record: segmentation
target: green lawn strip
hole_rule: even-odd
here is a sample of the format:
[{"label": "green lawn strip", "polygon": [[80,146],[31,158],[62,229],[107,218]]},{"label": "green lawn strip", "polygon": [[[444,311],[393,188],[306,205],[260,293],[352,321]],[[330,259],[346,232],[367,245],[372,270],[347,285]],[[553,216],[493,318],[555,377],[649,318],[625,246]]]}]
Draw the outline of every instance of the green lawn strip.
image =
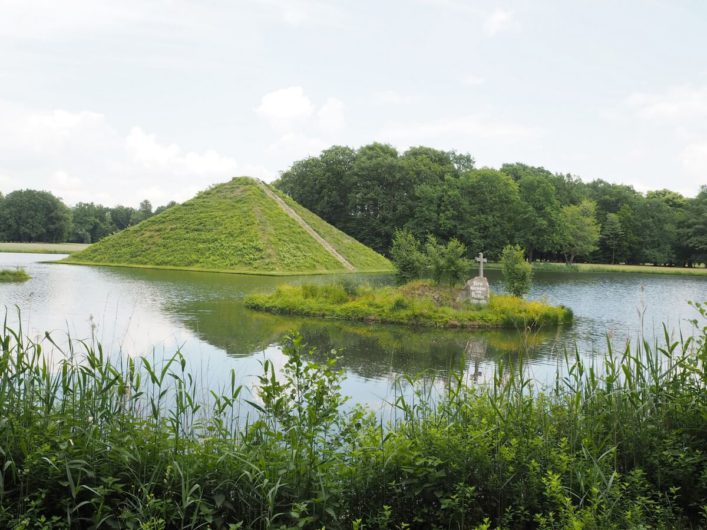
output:
[{"label": "green lawn strip", "polygon": [[[659,274],[678,275],[707,276],[707,267],[676,267],[644,265],[603,264],[583,263],[578,263],[570,265],[563,263],[537,262],[532,262],[533,268],[535,272],[558,272],[581,273],[600,273],[602,272]],[[491,270],[501,270],[501,263],[489,263],[484,266]]]},{"label": "green lawn strip", "polygon": [[0,252],[11,253],[31,253],[54,254],[70,254],[84,250],[90,246],[86,244],[72,243],[30,243],[8,242],[0,242]]},{"label": "green lawn strip", "polygon": [[333,319],[448,328],[468,328],[533,327],[556,326],[572,320],[572,312],[568,308],[551,306],[540,301],[529,301],[510,296],[494,295],[487,306],[476,306],[456,301],[456,289],[433,287],[428,281],[415,281],[400,287],[373,288],[369,286],[353,287],[339,283],[323,285],[306,284],[298,286],[281,285],[274,293],[250,295],[245,300],[246,306],[252,309],[279,314],[290,314]]},{"label": "green lawn strip", "polygon": [[24,269],[17,267],[19,268],[13,269],[0,269],[0,283],[11,282],[22,282],[26,281],[30,279],[30,277]]}]

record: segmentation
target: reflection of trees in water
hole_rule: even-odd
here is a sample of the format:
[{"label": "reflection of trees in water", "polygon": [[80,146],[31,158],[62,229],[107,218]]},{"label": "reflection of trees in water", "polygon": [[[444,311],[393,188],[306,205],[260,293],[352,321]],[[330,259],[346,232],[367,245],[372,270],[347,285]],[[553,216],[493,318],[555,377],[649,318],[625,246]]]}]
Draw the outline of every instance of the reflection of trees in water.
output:
[{"label": "reflection of trees in water", "polygon": [[316,348],[321,359],[332,349],[340,353],[340,366],[364,378],[388,378],[400,375],[437,377],[461,370],[477,381],[482,374],[483,365],[503,359],[506,365],[522,351],[528,359],[536,358],[539,348],[554,334],[542,333],[526,334],[512,330],[463,331],[459,330],[417,329],[400,326],[390,326],[328,321],[309,318],[278,316],[247,310],[239,300],[212,300],[192,301],[173,306],[170,311],[201,339],[233,356],[248,356],[261,351],[270,345],[281,342],[285,335],[293,331],[299,331],[308,345]]},{"label": "reflection of trees in water", "polygon": [[541,333],[527,336],[511,331],[465,331],[420,330],[383,326],[363,326],[315,322],[302,325],[300,330],[306,342],[322,352],[336,349],[341,351],[341,366],[363,377],[385,377],[394,374],[414,375],[428,373],[440,375],[459,370],[467,371],[477,379],[481,374],[481,364],[501,359],[516,358],[521,351],[529,360],[537,356],[538,346],[546,340],[547,336]]}]

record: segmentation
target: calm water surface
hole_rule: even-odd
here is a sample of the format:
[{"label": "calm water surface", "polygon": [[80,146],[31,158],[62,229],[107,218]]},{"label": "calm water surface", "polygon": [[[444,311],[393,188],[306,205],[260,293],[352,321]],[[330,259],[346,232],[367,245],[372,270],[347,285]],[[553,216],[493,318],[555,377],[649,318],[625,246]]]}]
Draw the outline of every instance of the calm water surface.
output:
[{"label": "calm water surface", "polygon": [[[255,313],[243,307],[242,300],[247,293],[271,290],[283,282],[332,281],[332,277],[292,277],[286,278],[103,267],[90,267],[45,263],[63,257],[55,255],[0,253],[0,268],[23,266],[33,278],[22,284],[0,284],[0,306],[6,306],[10,322],[16,325],[18,307],[24,334],[41,339],[47,330],[59,344],[66,342],[67,333],[74,339],[99,340],[107,351],[124,355],[168,355],[180,348],[195,372],[207,386],[224,385],[231,368],[235,368],[242,383],[249,387],[265,358],[280,366],[285,362],[279,343],[289,331],[300,331],[308,343],[323,350],[340,349],[347,376],[342,390],[359,403],[367,403],[375,407],[396,397],[395,381],[401,376],[427,373],[429,378],[442,380],[450,369],[463,368],[469,380],[490,377],[498,360],[514,358],[520,350],[527,352],[533,376],[542,381],[550,381],[567,348],[574,351],[575,344],[587,359],[605,350],[607,338],[621,348],[629,340],[662,334],[662,323],[666,323],[673,335],[692,330],[687,320],[698,316],[687,300],[707,301],[707,277],[695,277],[622,273],[608,274],[537,273],[530,297],[568,306],[575,312],[575,323],[565,329],[526,334],[515,331],[476,332],[420,330],[399,327],[328,322]],[[358,276],[355,280],[376,283],[391,283],[391,276]],[[492,290],[501,291],[499,275],[492,270],[489,277]]]}]

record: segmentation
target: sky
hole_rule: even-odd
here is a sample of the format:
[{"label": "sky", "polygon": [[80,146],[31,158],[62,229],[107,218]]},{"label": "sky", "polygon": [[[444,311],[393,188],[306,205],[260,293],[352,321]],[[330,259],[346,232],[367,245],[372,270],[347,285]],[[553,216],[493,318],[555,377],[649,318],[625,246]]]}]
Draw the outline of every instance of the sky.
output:
[{"label": "sky", "polygon": [[0,192],[26,188],[49,190],[71,205],[80,201],[135,206],[144,198],[156,205],[188,199],[198,191],[241,174],[273,181],[296,160],[315,155],[331,145],[361,146],[378,140],[403,150],[417,144],[472,154],[479,166],[498,167],[505,162],[521,162],[581,177],[633,185],[639,191],[667,188],[693,197],[707,178],[707,2],[683,0],[561,1],[364,0],[350,1],[300,0],[0,0]]}]

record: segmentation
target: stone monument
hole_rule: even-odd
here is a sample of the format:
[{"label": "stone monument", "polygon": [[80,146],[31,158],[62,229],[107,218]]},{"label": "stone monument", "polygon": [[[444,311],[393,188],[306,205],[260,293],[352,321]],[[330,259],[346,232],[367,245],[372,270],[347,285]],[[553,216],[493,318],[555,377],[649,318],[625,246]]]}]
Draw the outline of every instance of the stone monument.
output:
[{"label": "stone monument", "polygon": [[488,304],[490,296],[490,290],[487,278],[484,277],[483,272],[483,264],[487,261],[482,252],[475,259],[479,264],[479,275],[467,281],[459,298],[460,300],[479,305],[484,305]]}]

